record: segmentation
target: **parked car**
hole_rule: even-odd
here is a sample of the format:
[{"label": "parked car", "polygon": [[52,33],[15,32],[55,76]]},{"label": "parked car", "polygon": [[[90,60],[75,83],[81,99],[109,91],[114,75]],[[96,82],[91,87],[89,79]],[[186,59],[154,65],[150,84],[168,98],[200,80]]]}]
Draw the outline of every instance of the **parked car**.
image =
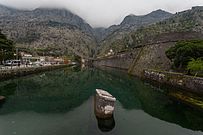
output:
[{"label": "parked car", "polygon": [[4,65],[7,66],[20,66],[21,65],[21,61],[19,60],[8,60],[4,62]]},{"label": "parked car", "polygon": [[5,66],[11,66],[12,64],[12,60],[6,60],[4,63]]}]

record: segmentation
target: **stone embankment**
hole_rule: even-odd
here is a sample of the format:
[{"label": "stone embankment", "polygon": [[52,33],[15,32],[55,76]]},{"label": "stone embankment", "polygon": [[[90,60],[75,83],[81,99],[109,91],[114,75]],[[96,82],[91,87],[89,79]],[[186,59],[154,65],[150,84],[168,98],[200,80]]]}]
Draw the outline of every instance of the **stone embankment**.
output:
[{"label": "stone embankment", "polygon": [[107,67],[116,68],[120,69],[127,70],[129,74],[130,74],[141,77],[142,74],[144,69],[152,69],[169,70],[171,66],[170,60],[166,57],[165,52],[167,49],[174,45],[175,44],[170,42],[168,43],[159,43],[152,45],[148,46],[144,46],[140,48],[136,48],[131,51],[117,54],[117,55],[98,59],[93,62],[93,65],[96,67]]},{"label": "stone embankment", "polygon": [[128,69],[132,63],[136,56],[136,55],[139,51],[139,49],[135,49],[137,50],[134,50],[130,52],[120,53],[116,55],[102,58],[98,59],[93,62],[93,65],[97,67],[103,67],[101,66],[108,67],[109,67],[121,69],[128,70]]},{"label": "stone embankment", "polygon": [[[93,65],[96,67],[106,67],[117,68],[126,70],[129,74],[137,76],[141,78],[147,78],[153,80],[155,79],[149,77],[143,76],[143,71],[145,71],[145,69],[154,69],[162,71],[169,71],[171,67],[171,62],[164,53],[171,47],[174,46],[177,41],[186,40],[196,40],[203,39],[203,34],[201,33],[194,32],[186,33],[188,32],[184,33],[176,33],[162,34],[162,35],[155,38],[151,41],[147,41],[143,44],[136,47],[132,50],[128,52],[119,53],[119,54],[112,56],[101,58],[94,60]],[[180,87],[184,89],[188,89],[195,92],[199,92],[203,93],[203,89],[202,84],[203,86],[202,78],[196,78],[178,74],[172,73],[168,73],[166,78],[165,78],[161,81],[156,79],[155,81],[159,81],[161,83],[165,83],[174,86]]]},{"label": "stone embankment", "polygon": [[203,95],[203,78],[190,76],[179,73],[169,72],[164,71],[160,71],[148,69],[147,69],[145,70],[144,71],[144,76],[143,74],[144,79],[152,80],[158,82],[162,84],[165,84],[180,88],[189,90],[193,92],[200,93]]},{"label": "stone embankment", "polygon": [[121,69],[128,70],[128,73],[141,77],[142,74],[144,69],[153,69],[168,70],[171,68],[171,64],[170,60],[166,57],[165,52],[167,50],[171,47],[174,46],[177,41],[188,40],[196,40],[203,39],[203,35],[202,33],[194,32],[182,32],[176,33],[178,32],[174,33],[170,33],[162,34],[152,39],[147,40],[143,43],[139,45],[137,45],[134,49],[127,52],[119,53],[117,55],[100,58],[94,61],[93,64],[94,66],[99,67],[103,66],[108,67],[117,68]]},{"label": "stone embankment", "polygon": [[33,74],[42,72],[46,71],[50,71],[56,69],[67,67],[69,65],[53,65],[49,66],[36,67],[22,68],[18,68],[6,70],[0,70],[0,81],[9,79],[22,76]]}]

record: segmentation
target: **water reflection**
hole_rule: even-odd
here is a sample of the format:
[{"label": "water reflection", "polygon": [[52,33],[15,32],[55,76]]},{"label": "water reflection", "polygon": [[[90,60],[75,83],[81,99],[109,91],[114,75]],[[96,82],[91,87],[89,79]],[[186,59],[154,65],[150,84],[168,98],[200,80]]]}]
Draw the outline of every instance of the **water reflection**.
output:
[{"label": "water reflection", "polygon": [[108,132],[114,129],[115,125],[115,121],[113,116],[109,118],[104,118],[106,119],[99,118],[96,116],[97,121],[98,125],[98,128],[103,132]]},{"label": "water reflection", "polygon": [[0,110],[1,108],[5,102],[6,98],[4,96],[0,96]]},{"label": "water reflection", "polygon": [[[47,72],[45,76],[41,77],[38,75],[29,76],[13,80],[9,80],[4,82],[0,82],[0,95],[6,96],[7,100],[2,105],[0,109],[0,117],[22,112],[34,112],[40,114],[44,114],[48,115],[53,114],[57,114],[64,115],[71,112],[76,108],[80,108],[82,104],[86,102],[95,92],[95,88],[102,88],[107,90],[116,97],[119,103],[119,107],[123,109],[125,113],[120,114],[119,118],[115,116],[112,119],[104,120],[96,118],[98,126],[101,131],[107,131],[111,132],[121,123],[117,121],[122,117],[133,117],[137,115],[130,113],[142,110],[152,117],[171,123],[177,124],[182,127],[196,131],[198,130],[203,131],[203,113],[191,107],[171,99],[167,94],[164,89],[160,89],[146,84],[138,79],[127,75],[119,71],[104,70],[98,70],[94,69],[88,70],[79,70],[79,68],[68,68],[63,70],[59,70],[52,72]],[[129,123],[125,123],[123,128],[127,128]],[[117,110],[117,114],[121,111]],[[87,114],[83,114],[87,117]]]},{"label": "water reflection", "polygon": [[15,91],[16,91],[17,87],[18,86],[16,82],[6,82],[2,84],[1,82],[2,85],[0,85],[1,89],[0,87],[0,95],[5,96],[14,95]]}]

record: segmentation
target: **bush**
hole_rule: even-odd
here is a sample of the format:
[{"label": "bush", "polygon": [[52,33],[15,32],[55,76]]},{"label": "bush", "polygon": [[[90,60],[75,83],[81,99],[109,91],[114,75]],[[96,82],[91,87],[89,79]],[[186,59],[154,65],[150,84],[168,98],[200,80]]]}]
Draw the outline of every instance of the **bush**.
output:
[{"label": "bush", "polygon": [[0,65],[2,61],[2,60],[11,59],[14,57],[14,46],[12,41],[7,39],[6,36],[1,33],[1,30],[0,32]]}]

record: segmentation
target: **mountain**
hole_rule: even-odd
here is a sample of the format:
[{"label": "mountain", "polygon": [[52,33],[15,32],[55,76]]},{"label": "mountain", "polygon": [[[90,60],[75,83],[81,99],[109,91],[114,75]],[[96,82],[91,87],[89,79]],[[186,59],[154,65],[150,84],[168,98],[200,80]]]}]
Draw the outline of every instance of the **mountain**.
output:
[{"label": "mountain", "polygon": [[94,30],[98,33],[95,36],[98,41],[101,41],[108,37],[112,35],[118,35],[120,33],[127,33],[140,27],[143,26],[149,25],[163,20],[168,18],[172,16],[172,14],[170,13],[159,9],[159,10],[154,11],[146,15],[141,16],[137,16],[132,14],[125,17],[123,21],[118,25],[113,25],[106,29],[105,30],[100,28],[98,28]]},{"label": "mountain", "polygon": [[0,5],[0,29],[2,29],[2,32],[8,36],[8,38],[13,40],[19,48],[25,48],[37,51],[44,51],[47,53],[63,54],[66,53],[72,55],[77,54],[75,55],[85,56],[89,57],[95,55],[95,49],[102,40],[110,37],[118,36],[122,33],[123,34],[130,31],[140,27],[160,21],[171,16],[171,14],[167,12],[160,10],[155,11],[149,14],[144,16],[140,16],[130,15],[126,17],[120,25],[113,25],[107,29],[103,28],[96,28],[94,29],[80,17],[65,9],[45,8],[39,8],[32,10],[21,10],[8,7]]},{"label": "mountain", "polygon": [[0,16],[10,15],[14,13],[16,13],[14,12],[18,10],[11,8],[1,5],[0,6]]},{"label": "mountain", "polygon": [[2,29],[2,32],[7,35],[9,39],[11,39],[15,42],[18,47],[29,48],[34,48],[34,50],[49,50],[54,51],[71,54],[76,54],[82,56],[91,56],[94,51],[96,44],[93,34],[93,30],[91,26],[84,21],[83,19],[69,11],[64,9],[39,8],[30,11],[26,10],[19,10],[12,8],[7,7],[0,5],[0,29]]},{"label": "mountain", "polygon": [[139,26],[143,25],[147,25],[153,23],[166,19],[172,16],[172,14],[170,13],[159,9],[159,10],[154,11],[146,15],[142,16],[140,16],[130,15],[126,17],[125,18],[121,24],[121,26],[123,29],[126,28],[130,27],[134,25]]},{"label": "mountain", "polygon": [[[190,10],[189,10],[177,13],[174,15],[170,17],[156,23],[154,23],[142,26],[140,25],[130,26],[133,27],[132,31],[128,32],[123,31],[119,29],[120,33],[116,31],[116,34],[112,34],[107,37],[106,39],[101,42],[99,49],[99,54],[104,56],[104,55],[108,53],[109,49],[113,49],[116,52],[120,52],[125,50],[129,50],[135,47],[142,45],[155,43],[159,41],[159,40],[163,40],[168,41],[166,40],[174,41],[180,39],[181,39],[181,35],[187,35],[188,32],[188,37],[192,34],[198,38],[198,34],[196,33],[202,33],[203,31],[203,7],[194,7]],[[164,14],[162,10],[158,10],[149,14],[147,18],[152,16],[157,17],[163,16],[162,13]],[[123,22],[123,24],[130,24],[127,22],[136,22],[137,18],[135,20],[133,15],[126,17]],[[148,19],[144,20],[147,22]],[[185,33],[186,34],[181,34],[181,33]],[[159,38],[162,37],[162,39]],[[141,26],[139,27],[136,26]]]},{"label": "mountain", "polygon": [[76,15],[65,9],[56,9],[42,8],[38,8],[31,12],[30,11],[31,18],[33,18],[39,21],[51,21],[55,22],[64,23],[68,24],[73,25],[80,29],[84,32],[88,33],[91,37],[93,33],[92,27],[83,20],[83,19]]},{"label": "mountain", "polygon": [[14,41],[17,47],[31,50],[31,52],[44,52],[48,54],[55,54],[59,55],[63,54],[74,55],[78,55],[84,57],[93,57],[96,53],[97,49],[101,55],[105,54],[111,47],[117,52],[122,51],[122,50],[135,47],[138,43],[140,44],[144,41],[149,41],[145,38],[152,38],[156,35],[163,33],[167,33],[179,31],[196,31],[201,30],[202,26],[202,7],[195,7],[191,10],[186,11],[178,13],[174,15],[165,11],[161,10],[157,10],[150,13],[146,15],[138,16],[132,14],[125,17],[123,21],[118,25],[113,25],[108,28],[93,28],[80,17],[65,9],[45,8],[39,8],[32,10],[21,10],[8,7],[0,5],[0,28],[5,35],[10,39]]}]

